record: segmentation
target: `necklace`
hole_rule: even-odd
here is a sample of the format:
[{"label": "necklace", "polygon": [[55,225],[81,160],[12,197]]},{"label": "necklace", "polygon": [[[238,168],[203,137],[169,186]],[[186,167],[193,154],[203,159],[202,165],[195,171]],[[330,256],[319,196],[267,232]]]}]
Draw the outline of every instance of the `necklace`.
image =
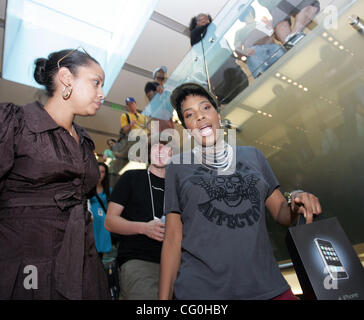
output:
[{"label": "necklace", "polygon": [[224,142],[215,146],[207,147],[202,147],[201,145],[197,145],[193,150],[194,154],[196,155],[201,164],[209,169],[218,170],[225,170],[229,168],[232,162],[233,158],[233,149],[228,143]]},{"label": "necklace", "polygon": [[73,133],[71,133],[75,131],[73,124],[70,131],[68,131],[71,136],[74,137]]},{"label": "necklace", "polygon": [[149,166],[147,170],[149,186],[150,191],[151,201],[152,207],[153,219],[158,219],[156,220],[160,219],[155,216],[154,199],[152,189],[152,187],[155,189],[159,190],[164,192],[164,189],[160,188],[155,188],[157,187],[152,186],[151,181],[150,174],[150,170]]}]

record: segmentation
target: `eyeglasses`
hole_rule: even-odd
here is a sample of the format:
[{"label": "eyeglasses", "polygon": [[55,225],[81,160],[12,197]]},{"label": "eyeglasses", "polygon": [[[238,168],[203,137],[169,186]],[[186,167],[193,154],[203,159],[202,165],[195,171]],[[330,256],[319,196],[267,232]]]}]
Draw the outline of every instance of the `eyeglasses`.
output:
[{"label": "eyeglasses", "polygon": [[87,56],[91,57],[85,49],[81,46],[77,47],[77,48],[72,50],[65,55],[57,61],[57,66],[59,70],[60,66],[60,62],[65,59],[65,58],[69,56],[76,51],[78,51],[78,49],[82,49]]}]

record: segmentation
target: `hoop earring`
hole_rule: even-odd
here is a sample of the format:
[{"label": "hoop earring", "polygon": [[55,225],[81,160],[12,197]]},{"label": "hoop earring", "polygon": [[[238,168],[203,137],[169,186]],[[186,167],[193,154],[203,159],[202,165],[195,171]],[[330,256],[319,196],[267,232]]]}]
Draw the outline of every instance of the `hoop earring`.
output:
[{"label": "hoop earring", "polygon": [[[69,99],[72,93],[72,91],[73,89],[71,84],[68,86],[63,87],[62,92],[62,98],[65,100]],[[66,92],[67,87],[68,89]]]}]

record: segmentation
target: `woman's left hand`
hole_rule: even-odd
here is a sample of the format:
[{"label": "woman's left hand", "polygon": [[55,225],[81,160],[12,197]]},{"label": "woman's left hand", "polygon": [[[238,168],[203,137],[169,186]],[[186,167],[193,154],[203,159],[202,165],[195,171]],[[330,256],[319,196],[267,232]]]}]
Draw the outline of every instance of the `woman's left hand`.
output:
[{"label": "woman's left hand", "polygon": [[312,223],[313,219],[313,214],[318,215],[322,213],[321,205],[320,204],[319,200],[315,195],[305,192],[298,192],[294,193],[293,191],[292,195],[291,210],[296,213],[303,214],[306,220],[306,224]]}]

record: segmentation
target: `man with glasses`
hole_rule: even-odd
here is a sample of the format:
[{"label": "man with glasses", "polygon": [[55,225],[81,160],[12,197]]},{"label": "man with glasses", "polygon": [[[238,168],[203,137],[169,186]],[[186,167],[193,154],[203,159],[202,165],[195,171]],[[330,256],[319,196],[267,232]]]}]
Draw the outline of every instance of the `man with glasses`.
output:
[{"label": "man with glasses", "polygon": [[[153,71],[153,79],[158,82],[162,88],[167,78],[166,76],[167,72],[167,70],[166,66],[161,66],[157,68]],[[159,93],[161,93],[160,91]]]}]

